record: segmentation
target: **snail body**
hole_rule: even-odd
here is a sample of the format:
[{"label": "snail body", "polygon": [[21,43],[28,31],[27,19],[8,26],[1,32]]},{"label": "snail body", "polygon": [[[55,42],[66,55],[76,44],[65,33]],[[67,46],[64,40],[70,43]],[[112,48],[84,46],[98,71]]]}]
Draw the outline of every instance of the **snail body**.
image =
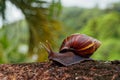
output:
[{"label": "snail body", "polygon": [[83,60],[90,59],[89,57],[100,47],[101,43],[101,42],[96,39],[93,38],[84,34],[73,34],[64,39],[58,53],[52,51],[51,47],[50,46],[48,42],[46,45],[43,45],[47,52],[48,52],[48,56],[49,60],[52,60],[60,63],[64,65],[65,66],[71,65],[77,63],[78,63]]}]

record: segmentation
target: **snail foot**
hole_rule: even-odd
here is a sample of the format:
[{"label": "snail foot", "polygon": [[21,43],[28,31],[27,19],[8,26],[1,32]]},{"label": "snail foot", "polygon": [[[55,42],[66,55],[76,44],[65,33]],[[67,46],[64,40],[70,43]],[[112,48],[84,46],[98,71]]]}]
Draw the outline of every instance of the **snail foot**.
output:
[{"label": "snail foot", "polygon": [[55,58],[51,60],[56,64],[60,65],[61,67],[61,65],[65,66],[69,66],[75,64],[86,61],[93,60],[90,58],[84,58],[80,56],[76,55],[72,56],[71,56],[64,58]]}]

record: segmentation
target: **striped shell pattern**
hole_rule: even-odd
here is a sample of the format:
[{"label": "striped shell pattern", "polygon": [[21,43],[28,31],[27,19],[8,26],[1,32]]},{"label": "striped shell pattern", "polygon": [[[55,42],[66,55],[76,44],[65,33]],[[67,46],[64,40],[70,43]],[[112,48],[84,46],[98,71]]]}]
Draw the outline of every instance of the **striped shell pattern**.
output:
[{"label": "striped shell pattern", "polygon": [[84,34],[73,34],[69,36],[65,39],[64,40],[60,48],[60,51],[58,52],[62,53],[70,51],[74,52],[75,54],[80,56],[83,57],[87,58],[91,56],[97,49],[97,47],[98,49],[101,44],[101,42],[96,39],[93,38]]}]

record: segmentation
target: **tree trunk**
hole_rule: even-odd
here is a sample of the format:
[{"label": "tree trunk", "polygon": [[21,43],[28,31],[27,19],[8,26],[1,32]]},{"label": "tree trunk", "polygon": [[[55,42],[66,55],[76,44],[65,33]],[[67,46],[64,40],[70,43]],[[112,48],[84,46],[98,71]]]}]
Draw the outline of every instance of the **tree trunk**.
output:
[{"label": "tree trunk", "polygon": [[95,61],[91,60],[89,61],[83,61],[77,64],[72,65],[67,67],[51,62],[37,63],[31,63],[15,64],[1,64],[0,67],[0,80],[120,80],[120,61]]}]

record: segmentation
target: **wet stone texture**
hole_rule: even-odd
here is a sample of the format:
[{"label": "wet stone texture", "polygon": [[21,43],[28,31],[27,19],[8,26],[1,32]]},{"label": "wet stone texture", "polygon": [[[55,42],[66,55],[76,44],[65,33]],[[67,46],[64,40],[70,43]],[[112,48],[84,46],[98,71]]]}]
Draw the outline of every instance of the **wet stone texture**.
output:
[{"label": "wet stone texture", "polygon": [[52,62],[36,63],[30,63],[14,64],[1,64],[0,67],[0,80],[120,80],[120,61],[96,61],[91,60],[87,61],[83,61],[77,64],[76,64],[69,66],[66,67]]}]

